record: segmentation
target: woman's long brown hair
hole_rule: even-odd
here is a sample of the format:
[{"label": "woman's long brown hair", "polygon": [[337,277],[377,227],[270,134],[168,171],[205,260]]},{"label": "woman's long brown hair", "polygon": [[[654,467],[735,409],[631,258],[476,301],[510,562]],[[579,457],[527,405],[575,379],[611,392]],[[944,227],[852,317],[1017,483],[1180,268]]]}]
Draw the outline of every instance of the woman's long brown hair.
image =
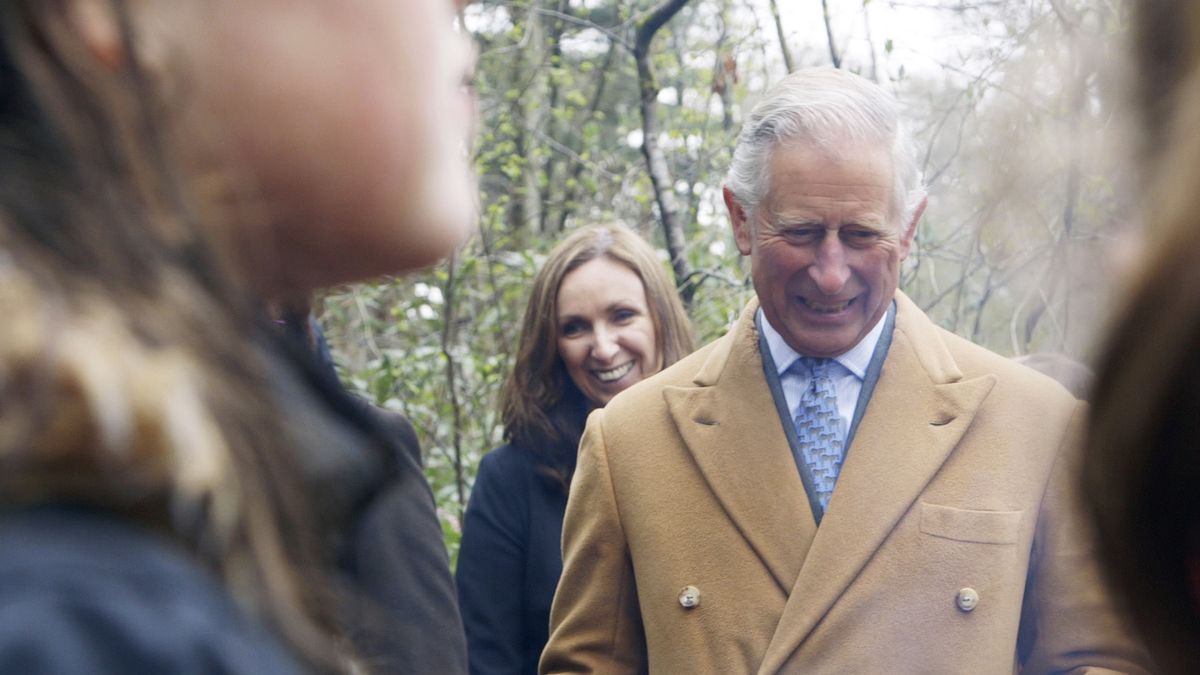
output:
[{"label": "woman's long brown hair", "polygon": [[1155,659],[1155,673],[1194,673],[1200,661],[1200,189],[1200,5],[1172,0],[1146,0],[1137,5],[1134,29],[1138,75],[1133,94],[1142,123],[1142,199],[1150,245],[1136,279],[1107,335],[1099,363],[1082,474],[1082,495],[1096,525],[1099,559],[1117,595]]},{"label": "woman's long brown hair", "polygon": [[196,190],[184,179],[171,144],[173,111],[139,66],[126,1],[110,3],[124,31],[125,61],[118,69],[100,67],[72,32],[61,1],[11,0],[0,6],[0,316],[0,509],[63,501],[86,504],[161,530],[219,576],[242,606],[266,621],[311,669],[325,671],[345,668],[318,578],[323,566],[294,455],[308,441],[290,430],[286,420],[325,415],[318,395],[288,397],[272,390],[276,374],[295,371],[260,318],[261,306],[235,277],[217,210],[195,198]]},{"label": "woman's long brown hair", "polygon": [[565,276],[590,260],[607,257],[627,267],[641,279],[646,293],[650,317],[655,326],[660,369],[669,366],[694,350],[693,329],[673,284],[648,243],[626,226],[615,224],[582,226],[562,240],[551,252],[534,278],[518,344],[516,361],[503,389],[501,407],[506,437],[533,454],[541,471],[568,490],[576,464],[576,455],[589,405],[567,374],[557,347],[558,330],[557,311],[558,290]]}]

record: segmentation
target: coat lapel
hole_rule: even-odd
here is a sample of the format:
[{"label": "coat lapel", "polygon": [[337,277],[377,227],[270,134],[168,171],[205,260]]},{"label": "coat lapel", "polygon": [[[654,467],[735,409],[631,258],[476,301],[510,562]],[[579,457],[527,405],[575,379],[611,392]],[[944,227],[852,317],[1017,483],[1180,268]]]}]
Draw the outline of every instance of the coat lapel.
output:
[{"label": "coat lapel", "polygon": [[957,445],[996,380],[990,376],[965,381],[933,325],[903,294],[897,293],[897,326],[882,373],[844,464],[826,514],[813,541],[759,671],[770,674],[781,669],[872,557]]},{"label": "coat lapel", "polygon": [[663,393],[680,434],[709,487],[743,537],[747,540],[785,593],[790,593],[817,528],[763,373],[754,318],[758,302],[751,302],[732,331],[717,345],[694,379],[695,387],[667,387]]}]

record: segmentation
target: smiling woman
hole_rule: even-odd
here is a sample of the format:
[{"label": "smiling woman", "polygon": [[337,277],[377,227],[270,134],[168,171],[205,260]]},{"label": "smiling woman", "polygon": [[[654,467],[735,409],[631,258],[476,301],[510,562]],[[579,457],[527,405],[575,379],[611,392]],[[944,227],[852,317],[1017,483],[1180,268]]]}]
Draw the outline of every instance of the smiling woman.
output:
[{"label": "smiling woman", "polygon": [[559,331],[558,349],[570,380],[580,391],[591,407],[601,407],[622,390],[660,369],[656,340],[655,321],[650,317],[644,284],[633,270],[611,258],[601,257],[588,261],[564,276],[559,286],[557,302]]},{"label": "smiling woman", "polygon": [[457,574],[472,673],[534,673],[548,636],[549,609],[562,567],[560,540],[567,495],[586,416],[590,410],[606,405],[614,396],[694,350],[691,325],[669,277],[650,246],[624,225],[602,225],[580,228],[557,245],[535,277],[513,370],[506,384],[502,406],[508,444],[488,453],[481,463],[465,517]]}]

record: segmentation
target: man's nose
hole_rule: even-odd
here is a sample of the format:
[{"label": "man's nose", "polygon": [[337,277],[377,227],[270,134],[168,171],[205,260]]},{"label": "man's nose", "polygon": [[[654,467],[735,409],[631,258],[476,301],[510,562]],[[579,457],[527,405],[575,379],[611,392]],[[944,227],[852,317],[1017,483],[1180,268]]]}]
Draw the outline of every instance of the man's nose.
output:
[{"label": "man's nose", "polygon": [[842,291],[850,276],[850,272],[847,262],[845,249],[836,232],[827,233],[818,247],[816,260],[809,268],[809,272],[821,292],[826,295],[836,295]]},{"label": "man's nose", "polygon": [[618,344],[616,332],[602,326],[596,328],[594,334],[594,342],[592,348],[592,356],[597,360],[603,362],[607,362],[617,355],[620,349]]}]

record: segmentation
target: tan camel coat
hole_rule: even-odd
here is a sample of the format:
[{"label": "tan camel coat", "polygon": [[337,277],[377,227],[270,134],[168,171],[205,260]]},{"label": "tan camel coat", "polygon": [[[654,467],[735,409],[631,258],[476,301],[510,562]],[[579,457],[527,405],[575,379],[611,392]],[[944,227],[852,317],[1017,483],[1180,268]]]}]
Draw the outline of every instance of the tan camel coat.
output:
[{"label": "tan camel coat", "polygon": [[[658,375],[618,396],[590,418],[564,524],[564,570],[552,611],[552,634],[541,663],[542,672],[636,673],[1017,673],[1084,672],[1143,672],[1132,661],[1140,658],[1107,606],[1073,507],[1072,447],[1084,408],[1052,381],[938,328],[900,292],[895,333],[881,376],[849,450],[825,518],[817,529],[763,373],[752,301],[730,333]],[[698,602],[680,598],[687,587]]]}]

